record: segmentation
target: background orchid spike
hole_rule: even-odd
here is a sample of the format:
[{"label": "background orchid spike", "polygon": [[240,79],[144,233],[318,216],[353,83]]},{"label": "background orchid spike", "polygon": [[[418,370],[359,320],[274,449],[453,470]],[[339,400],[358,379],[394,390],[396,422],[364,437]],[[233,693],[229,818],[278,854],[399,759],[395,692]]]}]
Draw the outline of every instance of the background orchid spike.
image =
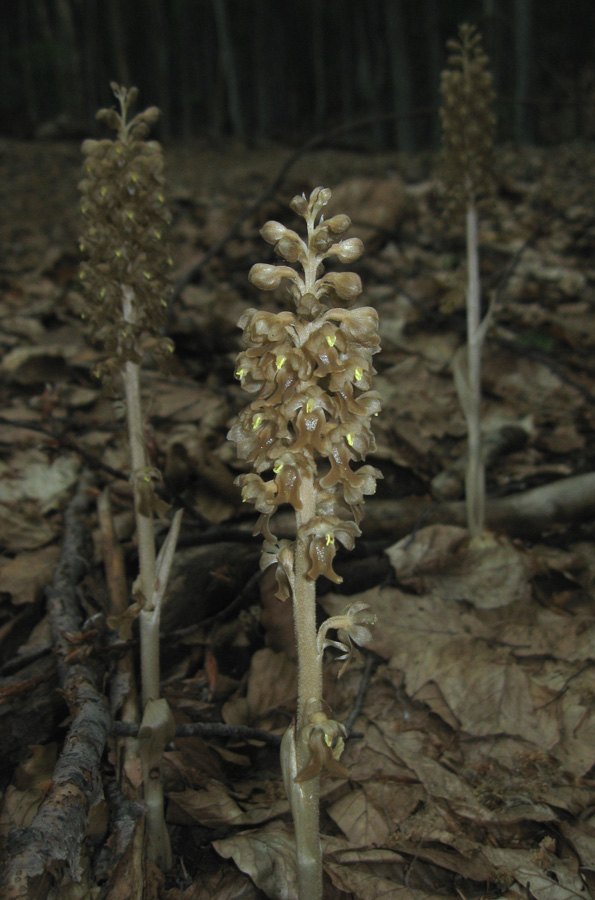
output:
[{"label": "background orchid spike", "polygon": [[481,200],[491,194],[494,188],[493,166],[495,121],[493,109],[494,92],[488,59],[482,48],[481,37],[470,24],[459,26],[459,40],[447,43],[451,55],[441,77],[442,106],[440,112],[443,129],[445,179],[455,208],[465,211],[467,258],[467,347],[455,355],[453,365],[456,387],[467,423],[468,445],[465,486],[468,528],[473,538],[483,532],[485,516],[485,471],[481,429],[481,357],[482,347],[492,314],[492,304],[482,319],[479,253],[478,207]]},{"label": "background orchid spike", "polygon": [[163,237],[170,220],[163,190],[163,157],[159,144],[145,140],[160,111],[153,106],[129,120],[128,111],[138,94],[136,88],[127,89],[111,83],[120,108],[99,110],[98,119],[117,132],[115,140],[88,140],[83,143],[84,176],[80,184],[84,230],[79,247],[86,256],[79,273],[88,297],[87,317],[93,338],[104,346],[106,357],[99,370],[110,388],[119,374],[124,391],[138,547],[139,573],[132,590],[132,603],[120,623],[129,629],[134,618],[139,620],[143,715],[139,747],[143,773],[149,858],[168,869],[173,861],[164,815],[164,797],[158,762],[170,738],[173,718],[166,701],[160,698],[160,668],[159,645],[160,614],[181,523],[181,509],[175,513],[160,552],[156,554],[153,514],[164,515],[169,506],[156,496],[155,486],[161,475],[151,464],[144,438],[145,428],[141,399],[140,365],[145,351],[150,350],[157,361],[165,361],[173,351],[173,343],[161,335],[167,309],[166,290],[167,275],[172,262]]},{"label": "background orchid spike", "polygon": [[489,60],[483,49],[481,36],[472,25],[464,23],[459,26],[458,40],[452,39],[447,42],[447,48],[450,52],[447,65],[441,74],[440,90],[442,97],[442,105],[440,111],[443,133],[445,179],[457,204],[464,207],[470,199],[475,201],[482,195],[490,194],[494,188],[493,173],[494,143],[496,120],[493,108],[495,97],[492,74],[489,68]]},{"label": "background orchid spike", "polygon": [[[251,462],[254,470],[237,478],[244,500],[252,502],[261,514],[255,529],[264,535],[261,568],[275,565],[279,600],[292,598],[298,655],[298,703],[296,724],[289,727],[282,742],[281,765],[295,825],[299,900],[322,900],[322,867],[318,820],[320,771],[344,777],[348,771],[339,763],[346,729],[322,711],[322,666],[325,647],[337,648],[345,661],[354,654],[353,643],[365,644],[375,618],[363,604],[355,604],[343,615],[316,628],[316,581],[321,574],[336,584],[342,580],[333,567],[338,543],[351,550],[360,531],[364,496],[375,492],[379,470],[361,462],[375,448],[370,419],[380,411],[380,396],[371,389],[373,375],[372,356],[379,351],[378,316],[372,307],[350,308],[363,289],[359,276],[351,272],[325,272],[324,261],[330,259],[349,264],[360,257],[364,247],[358,238],[341,238],[352,224],[346,214],[324,219],[322,213],[331,198],[330,189],[318,187],[308,197],[295,196],[290,208],[306,222],[306,238],[278,222],[267,221],[260,233],[287,265],[255,264],[249,273],[250,282],[262,290],[274,290],[285,280],[296,310],[273,313],[249,308],[240,320],[244,348],[237,359],[236,376],[253,398],[229,430],[229,438],[237,443],[238,456]],[[293,506],[296,520],[295,540],[278,540],[274,533],[274,517],[280,505]],[[325,640],[328,629],[337,629],[337,641]]]},{"label": "background orchid spike", "polygon": [[[98,369],[107,380],[128,361],[140,363],[143,350],[150,350],[159,363],[171,358],[173,343],[162,335],[167,309],[167,281],[172,264],[165,237],[171,217],[166,204],[163,186],[163,155],[159,143],[145,139],[160,114],[156,107],[151,107],[128,120],[129,108],[137,98],[137,88],[128,89],[111,84],[120,109],[102,109],[96,114],[99,120],[117,132],[115,139],[87,140],[83,142],[84,172],[79,186],[82,196],[83,232],[80,239],[80,248],[85,257],[80,267],[79,276],[89,299],[84,318],[88,321],[92,338],[104,347],[107,359]],[[126,286],[132,299],[131,308],[127,310],[122,305],[122,286]]]}]

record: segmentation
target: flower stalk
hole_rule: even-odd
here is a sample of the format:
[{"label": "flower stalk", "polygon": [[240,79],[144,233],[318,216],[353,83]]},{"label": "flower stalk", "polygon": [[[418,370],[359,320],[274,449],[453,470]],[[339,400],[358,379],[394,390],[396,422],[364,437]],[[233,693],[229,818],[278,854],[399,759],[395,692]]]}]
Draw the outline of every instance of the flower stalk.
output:
[{"label": "flower stalk", "polygon": [[166,279],[171,260],[162,237],[170,219],[163,193],[163,158],[159,144],[144,140],[160,113],[153,106],[128,121],[128,113],[138,94],[135,88],[128,90],[112,84],[120,108],[100,110],[97,117],[118,133],[115,140],[85,141],[82,148],[85,158],[84,177],[80,184],[84,227],[80,250],[88,255],[79,272],[90,302],[86,314],[93,339],[102,345],[107,353],[97,372],[112,389],[119,373],[124,390],[138,548],[139,575],[134,585],[131,607],[122,619],[139,616],[140,627],[143,720],[139,735],[139,754],[142,761],[149,856],[165,868],[171,866],[171,852],[165,821],[160,765],[161,755],[172,735],[173,718],[166,701],[160,698],[159,632],[160,612],[181,522],[181,511],[175,512],[167,539],[156,557],[153,521],[154,514],[162,515],[169,507],[154,493],[159,474],[150,464],[144,437],[140,384],[140,367],[144,352],[150,352],[161,363],[171,355],[174,346],[161,336],[167,304],[164,297]]},{"label": "flower stalk", "polygon": [[[282,739],[281,766],[295,824],[299,900],[322,900],[322,858],[319,831],[319,776],[323,767],[332,775],[345,776],[347,771],[339,762],[346,730],[325,713],[322,695],[323,652],[330,646],[340,650],[346,660],[352,655],[352,642],[363,644],[371,635],[365,626],[376,621],[365,604],[356,604],[316,629],[316,581],[321,574],[336,584],[342,580],[332,568],[338,541],[350,550],[360,532],[364,496],[374,493],[379,472],[370,465],[359,465],[375,445],[370,423],[380,409],[379,395],[370,388],[373,374],[372,357],[379,349],[376,311],[369,307],[348,309],[362,292],[360,276],[349,272],[325,272],[323,261],[331,257],[348,264],[360,257],[363,247],[358,238],[341,239],[352,223],[344,214],[325,220],[322,214],[331,197],[330,189],[316,188],[309,197],[295,196],[290,208],[306,222],[307,239],[274,220],[266,223],[260,233],[288,265],[255,264],[250,271],[249,280],[261,290],[275,290],[285,278],[296,310],[273,313],[250,309],[241,317],[244,349],[238,356],[236,374],[244,389],[256,396],[241,412],[229,432],[241,458],[251,461],[254,471],[238,477],[244,500],[252,502],[261,514],[255,530],[265,535],[260,568],[276,565],[277,598],[292,599],[298,658],[297,717]],[[295,539],[278,540],[271,529],[271,519],[282,504],[289,504],[295,510]],[[326,640],[330,629],[337,629],[337,640]]]},{"label": "flower stalk", "polygon": [[481,358],[483,343],[491,318],[491,306],[482,321],[478,237],[478,202],[492,192],[495,119],[493,111],[494,92],[488,59],[482,48],[481,37],[472,26],[464,24],[459,27],[459,40],[450,40],[447,45],[451,53],[441,79],[442,106],[440,112],[443,130],[445,176],[455,208],[465,210],[467,261],[467,346],[464,355],[455,356],[454,367],[455,384],[466,419],[468,439],[467,466],[465,483],[468,530],[473,538],[483,531],[485,519],[485,471],[481,434]]}]

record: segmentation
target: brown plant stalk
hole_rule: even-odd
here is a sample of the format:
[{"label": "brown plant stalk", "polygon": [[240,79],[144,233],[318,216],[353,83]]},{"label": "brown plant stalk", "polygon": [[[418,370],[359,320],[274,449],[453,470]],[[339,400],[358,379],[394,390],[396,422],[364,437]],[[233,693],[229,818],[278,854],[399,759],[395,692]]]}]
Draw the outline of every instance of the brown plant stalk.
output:
[{"label": "brown plant stalk", "polygon": [[86,314],[93,339],[102,345],[106,353],[98,372],[109,387],[115,386],[119,374],[124,391],[138,547],[139,575],[133,586],[131,608],[121,617],[124,628],[137,616],[140,623],[143,720],[139,734],[139,752],[143,769],[144,793],[150,857],[167,869],[171,863],[171,852],[164,816],[160,758],[176,727],[166,701],[160,697],[159,633],[161,608],[181,522],[181,511],[176,512],[160,554],[156,554],[153,518],[170,508],[154,492],[161,475],[150,464],[145,442],[140,386],[140,368],[144,353],[150,352],[159,362],[165,360],[174,349],[170,341],[161,337],[167,306],[165,298],[167,272],[172,263],[162,235],[170,220],[163,191],[163,156],[159,144],[145,140],[160,111],[153,106],[129,120],[128,113],[139,92],[111,84],[120,108],[100,110],[98,118],[117,132],[115,140],[85,141],[82,149],[85,157],[84,176],[80,184],[84,229],[80,250],[88,255],[79,272],[89,300]]},{"label": "brown plant stalk", "polygon": [[[335,583],[342,581],[333,568],[337,540],[350,550],[360,532],[364,495],[374,494],[379,471],[369,465],[358,465],[375,446],[370,421],[380,411],[379,395],[372,390],[372,357],[379,349],[376,311],[369,307],[349,308],[362,292],[361,280],[354,272],[324,272],[323,261],[330,258],[347,264],[359,258],[364,247],[358,238],[341,239],[352,223],[344,214],[325,220],[322,214],[331,197],[330,190],[318,187],[308,198],[295,196],[290,208],[306,222],[307,238],[275,221],[267,222],[260,233],[288,265],[257,264],[250,270],[250,281],[261,290],[275,290],[285,278],[296,310],[273,313],[249,308],[238,324],[244,329],[244,350],[238,355],[236,375],[254,399],[239,415],[228,435],[237,445],[239,457],[251,461],[254,471],[238,478],[244,501],[252,501],[261,514],[255,530],[265,535],[260,568],[275,565],[279,600],[292,599],[298,656],[298,690],[297,721],[288,729],[282,743],[281,762],[296,833],[299,900],[322,900],[322,865],[319,832],[319,774],[324,767],[331,775],[344,776],[347,770],[339,763],[346,732],[342,725],[328,716],[322,698],[322,666],[325,647],[335,647],[346,661],[354,654],[354,644],[365,644],[375,618],[364,603],[357,603],[316,629],[316,581],[321,574]],[[271,529],[271,520],[281,505],[293,507],[295,518],[295,538],[278,540]],[[337,632],[336,640],[326,638],[331,629]],[[292,266],[299,263],[302,275]]]},{"label": "brown plant stalk", "polygon": [[459,39],[447,43],[450,53],[448,64],[441,77],[442,106],[440,112],[443,129],[445,178],[455,207],[465,211],[467,258],[467,348],[454,359],[455,384],[466,420],[468,443],[466,477],[467,523],[472,538],[483,532],[485,520],[485,465],[481,429],[481,356],[483,343],[491,320],[491,307],[482,320],[478,238],[478,202],[493,191],[493,169],[495,117],[493,112],[494,92],[488,57],[483,50],[481,36],[472,25],[464,24],[459,27]]}]

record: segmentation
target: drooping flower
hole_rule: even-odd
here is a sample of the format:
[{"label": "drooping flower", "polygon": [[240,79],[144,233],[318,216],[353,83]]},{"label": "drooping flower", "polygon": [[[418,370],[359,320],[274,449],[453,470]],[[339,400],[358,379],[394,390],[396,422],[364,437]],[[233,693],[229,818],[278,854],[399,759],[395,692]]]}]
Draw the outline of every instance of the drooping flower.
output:
[{"label": "drooping flower", "polygon": [[306,744],[310,752],[310,758],[307,764],[296,776],[296,782],[302,783],[318,776],[324,767],[332,777],[348,777],[348,771],[339,761],[344,748],[344,740],[347,735],[345,727],[335,720],[328,718],[324,712],[316,708],[316,701],[310,701],[314,711],[309,713],[306,724],[298,738]]},{"label": "drooping flower", "polygon": [[[352,659],[356,658],[357,652],[354,645],[362,646],[368,643],[372,636],[369,626],[376,624],[378,618],[371,610],[368,604],[363,601],[357,601],[346,608],[341,615],[329,618],[320,627],[318,637],[318,652],[321,657],[325,648],[332,647],[340,651],[340,655],[336,658],[343,661],[337,677],[342,675]],[[337,630],[337,640],[329,640],[326,636],[329,630]]]}]

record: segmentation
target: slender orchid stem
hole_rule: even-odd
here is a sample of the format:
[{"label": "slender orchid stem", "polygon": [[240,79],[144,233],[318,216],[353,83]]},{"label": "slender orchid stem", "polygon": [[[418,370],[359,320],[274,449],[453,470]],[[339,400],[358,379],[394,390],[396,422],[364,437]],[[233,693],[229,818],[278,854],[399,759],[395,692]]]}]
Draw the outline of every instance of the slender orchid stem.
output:
[{"label": "slender orchid stem", "polygon": [[477,535],[483,530],[485,515],[485,469],[482,455],[481,432],[481,356],[483,340],[481,321],[477,210],[474,201],[470,199],[466,215],[467,263],[467,318],[468,388],[469,392],[466,413],[468,436],[468,454],[466,478],[466,500],[468,527],[472,537]]},{"label": "slender orchid stem", "polygon": [[[314,516],[315,504],[315,493],[311,475],[303,478],[300,487],[301,510],[296,511],[298,531],[295,565],[295,580],[293,588],[293,607],[298,656],[298,700],[296,734],[296,757],[297,771],[304,770],[309,761],[310,751],[307,743],[303,738],[304,728],[307,723],[306,709],[314,701],[321,706],[322,698],[322,661],[317,651],[316,600],[316,582],[306,576],[310,563],[306,542],[299,537],[300,526],[307,523]],[[300,824],[296,829],[299,900],[322,900],[322,857],[319,833],[319,775],[303,783],[295,795],[299,810],[294,811],[295,822]]]}]

